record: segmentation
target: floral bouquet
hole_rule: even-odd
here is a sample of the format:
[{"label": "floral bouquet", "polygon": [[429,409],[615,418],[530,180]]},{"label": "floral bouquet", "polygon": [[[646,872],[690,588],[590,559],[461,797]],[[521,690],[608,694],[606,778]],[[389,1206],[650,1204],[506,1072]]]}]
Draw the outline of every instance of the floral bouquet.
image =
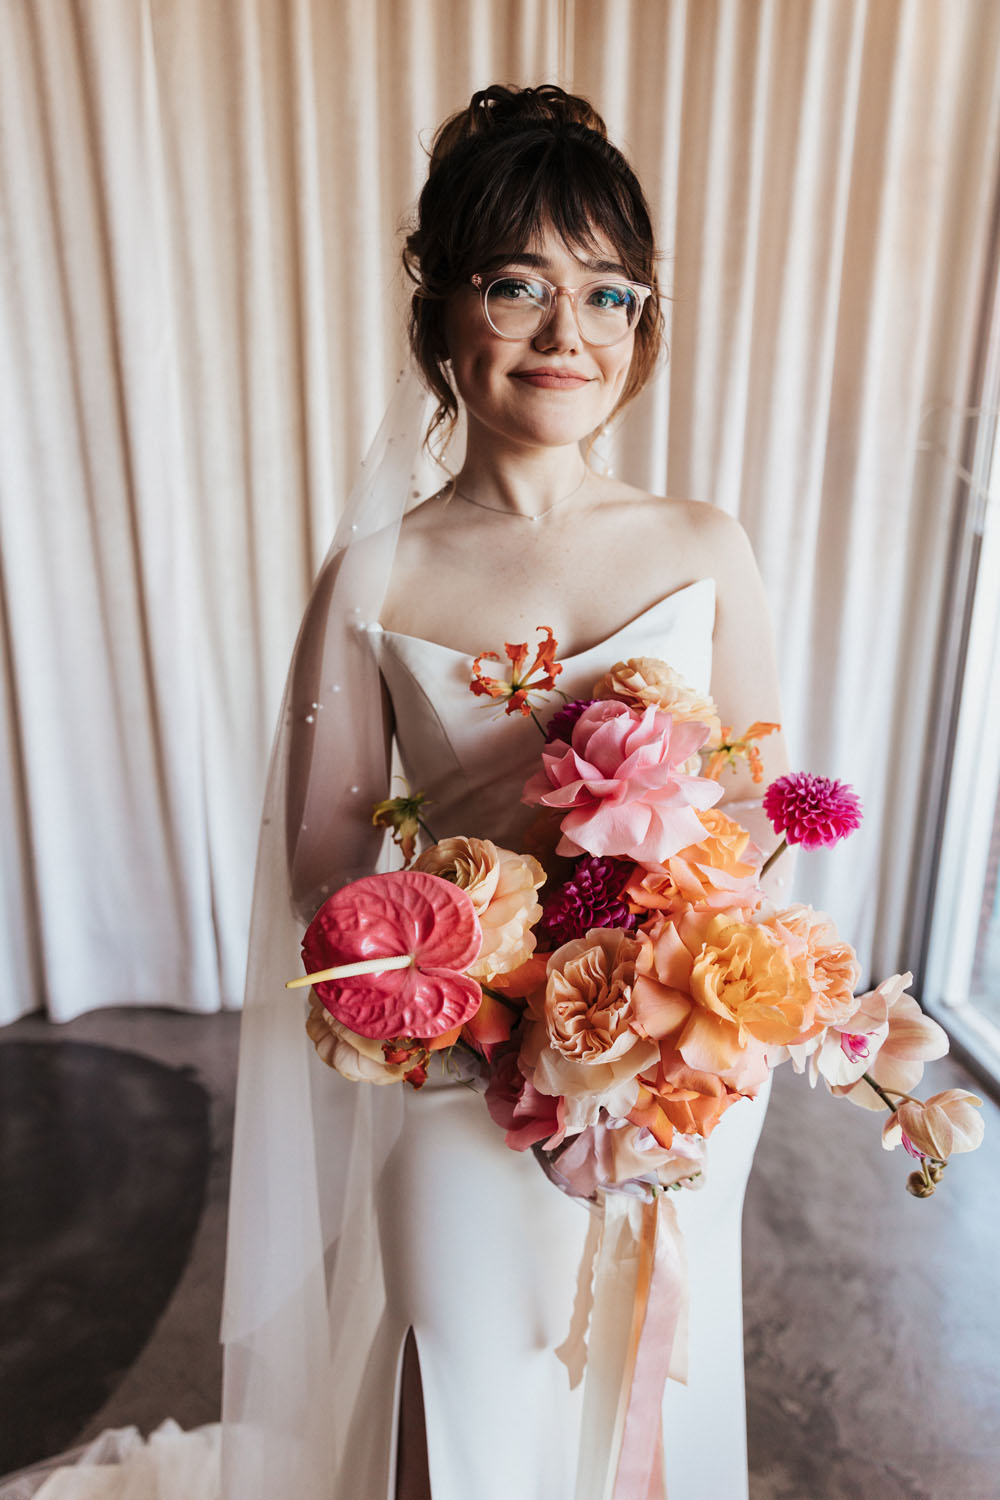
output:
[{"label": "floral bouquet", "polygon": [[[764,893],[763,876],[784,847],[832,845],[858,827],[862,811],[850,787],[810,775],[788,775],[769,785],[762,805],[781,841],[767,861],[742,826],[720,809],[722,771],[742,756],[762,781],[757,741],[778,726],[757,723],[738,739],[721,726],[713,703],[691,692],[665,662],[642,658],[616,664],[586,699],[563,704],[544,724],[530,700],[553,689],[560,669],[551,629],[530,664],[528,645],[508,645],[509,677],[490,677],[476,657],[470,689],[536,721],[545,741],[521,800],[538,810],[519,853],[473,837],[432,838],[419,793],[378,804],[373,821],[392,829],[409,868],[349,884],[323,904],[304,936],[303,953],[313,997],[307,1028],[321,1058],[350,1079],[423,1086],[432,1054],[485,1093],[486,1106],[514,1151],[532,1150],[555,1185],[592,1205],[602,1224],[591,1268],[590,1351],[576,1322],[560,1351],[575,1385],[590,1370],[584,1395],[587,1494],[647,1500],[662,1462],[660,1409],[667,1375],[685,1379],[685,1251],[671,1190],[703,1184],[707,1140],[729,1108],[756,1095],[774,1067],[785,1060],[857,1105],[887,1112],[882,1144],[902,1144],[919,1165],[907,1184],[917,1196],[931,1195],[951,1154],[977,1147],[984,1131],[974,1095],[952,1089],[922,1102],[912,1095],[926,1061],[947,1051],[947,1037],[906,991],[911,975],[896,975],[858,996],[859,962],[828,916],[803,905],[777,908]],[[432,842],[414,859],[420,828]]]},{"label": "floral bouquet", "polygon": [[[550,628],[532,660],[527,645],[508,645],[509,677],[487,676],[485,652],[474,661],[470,690],[535,720],[544,737],[539,768],[524,788],[522,801],[539,809],[521,853],[482,838],[432,839],[419,793],[378,804],[373,821],[391,828],[410,868],[353,882],[323,904],[304,936],[303,954],[314,998],[306,1027],[322,1059],[352,1081],[423,1085],[432,1053],[442,1052],[484,1091],[488,1110],[515,1151],[533,1148],[553,1182],[581,1199],[616,1189],[649,1199],[662,1189],[701,1185],[706,1141],[728,1108],[754,1095],[783,1060],[856,1105],[888,1113],[881,1137],[887,1149],[901,1143],[919,1165],[907,1185],[918,1197],[931,1195],[951,1154],[976,1148],[983,1135],[978,1098],[959,1089],[915,1099],[925,1061],[947,1052],[947,1036],[907,992],[910,974],[896,975],[858,996],[859,963],[829,917],[804,905],[775,908],[761,881],[787,845],[831,846],[860,825],[861,807],[849,786],[797,773],[770,784],[762,806],[781,841],[766,862],[745,829],[718,807],[723,769],[745,756],[755,780],[763,779],[757,741],[778,726],[756,723],[739,739],[721,725],[712,700],[693,693],[665,662],[642,657],[618,664],[594,685],[592,698],[562,704],[544,724],[531,700],[552,691],[561,668]],[[421,826],[433,842],[413,859]]]}]

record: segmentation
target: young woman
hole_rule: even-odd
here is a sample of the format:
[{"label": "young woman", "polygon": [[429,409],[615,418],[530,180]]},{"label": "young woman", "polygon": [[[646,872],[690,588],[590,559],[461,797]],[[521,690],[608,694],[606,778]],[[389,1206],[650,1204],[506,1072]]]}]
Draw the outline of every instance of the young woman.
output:
[{"label": "young woman", "polygon": [[[292,961],[276,932],[267,845],[284,810],[295,907],[307,918],[335,886],[374,867],[370,803],[388,795],[387,745],[394,734],[409,784],[429,795],[435,836],[476,835],[517,850],[531,813],[518,799],[540,749],[535,724],[486,712],[467,691],[472,656],[553,628],[567,696],[587,696],[599,675],[627,657],[659,656],[716,701],[725,724],[780,718],[766,607],[756,566],[739,524],[703,502],[655,497],[598,472],[589,461],[592,440],[644,386],[662,350],[654,239],[641,187],[590,105],[557,89],[490,88],[439,130],[405,259],[413,280],[412,350],[437,404],[432,428],[439,442],[462,410],[466,448],[452,483],[415,505],[407,464],[422,435],[400,397],[308,611],[295,659],[267,819],[254,967],[263,1001],[245,1014],[227,1306],[229,1334],[227,1494],[321,1500],[574,1500],[582,1400],[558,1355],[571,1329],[591,1216],[547,1181],[531,1154],[510,1152],[477,1095],[439,1069],[420,1092],[347,1083],[305,1056],[297,1007],[276,997],[278,965]],[[764,1110],[764,1096],[731,1108],[712,1136],[706,1188],[677,1196],[690,1270],[689,1383],[669,1382],[663,1416],[670,1500],[747,1496],[739,1238],[742,1196]],[[768,777],[784,769],[779,738],[765,742]],[[744,799],[759,790],[733,775],[725,794]]]}]

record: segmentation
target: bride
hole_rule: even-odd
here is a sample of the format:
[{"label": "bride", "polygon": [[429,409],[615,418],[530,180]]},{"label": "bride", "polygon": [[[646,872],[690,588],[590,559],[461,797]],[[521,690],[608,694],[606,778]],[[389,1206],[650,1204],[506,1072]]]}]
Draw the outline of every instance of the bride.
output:
[{"label": "bride", "polygon": [[[593,1216],[547,1181],[531,1153],[509,1151],[478,1096],[440,1068],[420,1091],[347,1082],[317,1059],[283,981],[297,972],[300,931],[330,890],[375,868],[381,836],[371,825],[372,804],[388,796],[393,738],[411,787],[425,791],[436,838],[463,833],[518,850],[530,815],[518,798],[540,748],[531,719],[497,717],[469,694],[471,658],[552,628],[569,699],[591,695],[596,678],[629,657],[664,658],[700,693],[711,691],[725,724],[780,718],[766,606],[757,569],[740,525],[705,503],[651,496],[596,470],[592,443],[646,383],[662,350],[654,238],[642,189],[590,104],[561,90],[491,87],[439,129],[405,258],[414,283],[410,337],[418,371],[436,402],[430,436],[440,446],[463,413],[465,452],[454,478],[425,500],[414,475],[426,427],[426,397],[404,376],[305,613],[281,715],[263,821],[240,1063],[223,1335],[227,1341],[222,1484],[225,1500],[574,1500],[592,1494],[580,1454],[582,1390],[572,1348],[594,1248]],[[689,1268],[688,1383],[667,1382],[662,1444],[670,1500],[747,1499],[740,1265],[741,1201],[765,1107],[764,1092],[729,1109],[710,1139],[705,1189],[676,1195]],[[154,1479],[155,1456],[114,1494],[214,1494],[197,1454],[173,1440]],[[755,786],[743,772],[724,783],[744,822],[753,822]],[[765,743],[767,780],[785,769],[777,736]],[[658,1474],[644,1500],[663,1500]]]},{"label": "bride", "polygon": [[[404,259],[414,282],[410,341],[421,376],[437,401],[430,432],[439,445],[463,412],[465,453],[452,480],[421,504],[404,469],[422,433],[400,394],[306,616],[296,655],[272,801],[275,822],[284,808],[295,906],[307,918],[332,888],[374,867],[371,803],[386,797],[393,736],[410,786],[426,793],[435,836],[476,835],[517,850],[531,813],[518,800],[540,744],[532,721],[494,716],[468,693],[472,657],[552,627],[568,698],[589,696],[596,679],[623,658],[659,656],[716,701],[725,724],[780,717],[763,586],[741,527],[709,504],[651,496],[594,469],[591,442],[644,386],[662,349],[655,243],[641,186],[589,103],[559,90],[490,87],[440,128]],[[574,1500],[582,1398],[562,1359],[588,1251],[589,1214],[549,1184],[530,1154],[509,1151],[476,1095],[440,1070],[420,1091],[345,1083],[314,1063],[307,1075],[275,1072],[275,1040],[250,1007],[245,1032],[230,1261],[227,1492],[233,1500],[279,1493],[323,1500]],[[740,1207],[765,1104],[763,1096],[731,1109],[711,1138],[707,1187],[678,1204],[691,1275],[688,1385],[668,1382],[663,1444],[671,1500],[747,1496],[740,1283]],[[263,1242],[280,1258],[287,1226],[253,1204],[289,1173],[315,1177],[314,1264],[297,1239],[289,1268],[277,1278]],[[261,1111],[296,1090],[308,1094],[312,1136],[278,1150]],[[727,797],[753,797],[749,776],[731,775]],[[778,740],[767,743],[769,777],[784,769]],[[253,1278],[243,1265],[252,1242],[258,1255]]]}]

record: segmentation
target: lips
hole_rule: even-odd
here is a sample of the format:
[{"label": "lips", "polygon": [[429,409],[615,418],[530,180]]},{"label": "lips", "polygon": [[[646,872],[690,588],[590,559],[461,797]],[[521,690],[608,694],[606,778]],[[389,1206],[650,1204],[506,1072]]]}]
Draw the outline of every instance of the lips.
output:
[{"label": "lips", "polygon": [[513,372],[513,378],[540,388],[562,390],[573,390],[590,383],[590,377],[566,370],[540,368]]}]

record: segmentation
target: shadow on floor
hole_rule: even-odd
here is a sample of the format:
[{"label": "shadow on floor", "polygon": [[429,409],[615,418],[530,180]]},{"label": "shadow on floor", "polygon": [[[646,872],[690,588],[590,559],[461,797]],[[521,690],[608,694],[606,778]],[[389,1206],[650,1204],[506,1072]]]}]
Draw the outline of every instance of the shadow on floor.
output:
[{"label": "shadow on floor", "polygon": [[4,1225],[0,1240],[0,1320],[5,1330],[0,1362],[0,1474],[19,1468],[67,1446],[106,1403],[147,1342],[186,1265],[204,1201],[210,1153],[209,1096],[187,1069],[175,1069],[134,1053],[85,1042],[56,1039],[48,1041],[10,1041],[0,1047],[0,1093],[5,1105],[0,1141],[0,1199],[4,1204]]}]

